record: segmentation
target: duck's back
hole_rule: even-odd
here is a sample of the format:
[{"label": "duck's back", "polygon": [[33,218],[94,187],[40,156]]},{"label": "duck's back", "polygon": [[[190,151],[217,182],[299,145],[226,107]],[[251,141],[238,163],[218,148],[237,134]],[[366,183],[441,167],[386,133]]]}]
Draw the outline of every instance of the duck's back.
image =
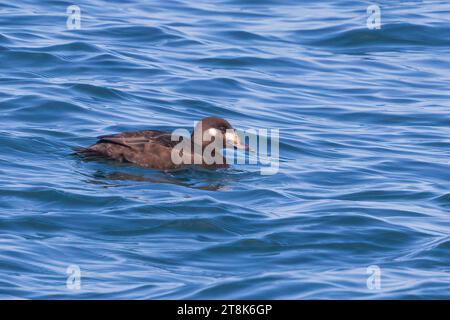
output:
[{"label": "duck's back", "polygon": [[171,133],[154,130],[146,130],[135,132],[126,132],[113,135],[101,136],[95,144],[85,149],[78,151],[78,154],[91,157],[102,157],[122,162],[128,162],[136,164],[143,167],[153,168],[163,170],[175,169],[179,167],[172,162],[171,157],[172,148],[180,142],[178,141],[172,141],[172,137]]}]

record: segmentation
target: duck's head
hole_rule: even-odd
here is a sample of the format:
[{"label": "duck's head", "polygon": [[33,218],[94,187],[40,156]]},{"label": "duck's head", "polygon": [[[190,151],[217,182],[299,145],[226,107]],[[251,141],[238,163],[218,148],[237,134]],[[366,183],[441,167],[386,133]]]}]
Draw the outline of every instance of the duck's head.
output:
[{"label": "duck's head", "polygon": [[218,139],[222,139],[222,146],[232,146],[236,149],[249,150],[249,147],[241,142],[238,135],[229,122],[222,118],[218,117],[206,117],[197,123],[192,133],[192,141],[200,145],[204,148],[212,142]]}]

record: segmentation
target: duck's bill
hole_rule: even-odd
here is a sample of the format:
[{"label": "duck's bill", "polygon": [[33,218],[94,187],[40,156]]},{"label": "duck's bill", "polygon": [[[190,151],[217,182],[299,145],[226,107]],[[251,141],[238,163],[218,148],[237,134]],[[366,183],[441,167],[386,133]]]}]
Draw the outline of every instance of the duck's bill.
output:
[{"label": "duck's bill", "polygon": [[248,146],[250,145],[244,144],[236,144],[238,145],[234,145],[232,146],[236,149],[247,151],[251,151],[252,149]]},{"label": "duck's bill", "polygon": [[249,146],[249,145],[241,143],[240,139],[237,133],[235,132],[227,132],[226,135],[226,139],[227,143],[231,145],[235,149],[237,149],[246,151],[250,151],[251,149]]}]

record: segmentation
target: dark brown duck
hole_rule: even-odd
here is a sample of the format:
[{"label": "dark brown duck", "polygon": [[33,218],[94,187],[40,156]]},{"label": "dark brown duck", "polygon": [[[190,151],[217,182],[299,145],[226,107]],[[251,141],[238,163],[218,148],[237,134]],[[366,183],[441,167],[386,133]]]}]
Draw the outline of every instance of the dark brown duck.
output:
[{"label": "dark brown duck", "polygon": [[[248,150],[247,146],[240,143],[238,136],[228,121],[218,117],[208,117],[201,120],[193,130],[190,138],[184,137],[180,137],[174,140],[171,132],[165,132],[157,130],[148,130],[132,132],[126,132],[113,135],[103,136],[99,137],[96,143],[86,148],[77,149],[76,154],[87,159],[93,159],[104,158],[122,162],[131,163],[142,167],[163,170],[170,170],[184,168],[190,165],[196,164],[205,167],[213,168],[228,167],[225,158],[212,152],[212,155],[220,158],[220,160],[212,164],[203,157],[205,149],[212,143],[221,142],[220,146],[231,145],[236,148]],[[190,146],[189,151],[184,150],[181,152],[187,161],[179,164],[173,157],[173,152],[174,148],[178,148],[180,142]],[[205,132],[210,139],[203,139]]]}]

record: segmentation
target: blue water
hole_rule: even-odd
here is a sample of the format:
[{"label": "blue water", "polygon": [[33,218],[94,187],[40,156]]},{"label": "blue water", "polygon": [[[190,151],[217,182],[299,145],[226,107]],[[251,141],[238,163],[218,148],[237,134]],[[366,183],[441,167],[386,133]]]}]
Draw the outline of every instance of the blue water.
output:
[{"label": "blue water", "polygon": [[[169,1],[27,0],[0,4],[0,298],[83,299],[107,298],[120,299],[231,299],[252,298],[275,299],[323,299],[450,298],[450,3],[446,1],[381,1],[381,29],[369,30],[366,25],[368,1],[279,1],[273,0]],[[224,117],[239,129],[263,128],[280,130],[280,168],[278,174],[262,176],[257,165],[237,165],[227,170],[166,173],[107,162],[85,162],[71,155],[72,148],[94,144],[96,136],[130,130],[190,128],[194,121],[210,115]],[[73,3],[81,8],[81,29],[68,30],[66,8]],[[70,264],[80,268],[80,289],[73,288],[66,272]],[[379,268],[380,286],[368,286],[368,266]]]}]

